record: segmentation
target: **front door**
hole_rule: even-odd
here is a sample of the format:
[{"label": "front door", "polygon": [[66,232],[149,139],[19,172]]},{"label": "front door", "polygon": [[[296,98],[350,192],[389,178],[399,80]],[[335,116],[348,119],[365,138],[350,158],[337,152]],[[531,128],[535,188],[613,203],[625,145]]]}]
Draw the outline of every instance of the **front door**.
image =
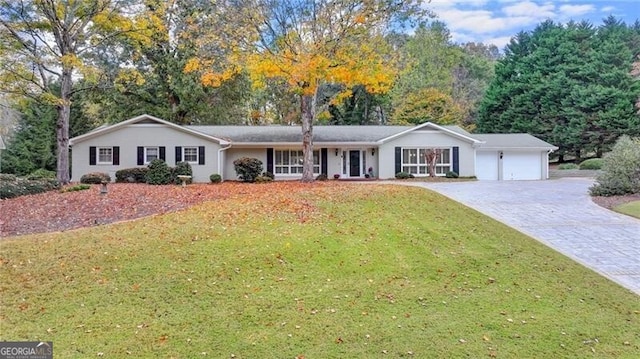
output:
[{"label": "front door", "polygon": [[352,177],[360,177],[361,173],[360,162],[360,150],[350,150],[349,153],[349,176]]}]

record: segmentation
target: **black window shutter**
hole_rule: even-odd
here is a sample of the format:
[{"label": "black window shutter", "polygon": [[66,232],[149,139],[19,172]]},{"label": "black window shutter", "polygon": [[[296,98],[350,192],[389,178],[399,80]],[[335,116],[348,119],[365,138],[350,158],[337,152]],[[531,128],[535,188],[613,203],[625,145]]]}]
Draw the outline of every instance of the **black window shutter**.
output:
[{"label": "black window shutter", "polygon": [[91,146],[89,149],[89,164],[92,165],[96,165],[96,148],[95,146]]},{"label": "black window shutter", "polygon": [[159,157],[161,160],[166,162],[166,147],[162,146],[160,147],[159,148]]},{"label": "black window shutter", "polygon": [[138,146],[137,149],[137,165],[144,165],[144,147],[140,146]]},{"label": "black window shutter", "polygon": [[199,146],[198,149],[198,155],[199,165],[204,165],[205,163],[205,146]]},{"label": "black window shutter", "polygon": [[120,164],[119,157],[119,146],[114,146],[112,150],[113,158],[112,164],[114,165],[118,165]]},{"label": "black window shutter", "polygon": [[329,175],[328,174],[328,153],[327,148],[322,148],[321,151],[321,174]]},{"label": "black window shutter", "polygon": [[395,147],[395,173],[397,173],[401,172],[402,152],[402,148],[400,147]]},{"label": "black window shutter", "polygon": [[459,174],[459,147],[455,146],[457,147],[453,147],[453,151],[452,153],[453,159],[452,157],[453,164],[452,162],[453,168],[453,172],[457,172],[455,173]]},{"label": "black window shutter", "polygon": [[274,157],[274,152],[273,148],[267,148],[267,172],[274,173],[274,163],[273,159]]},{"label": "black window shutter", "polygon": [[176,164],[182,161],[182,148],[180,146],[176,146],[175,149],[175,160]]}]

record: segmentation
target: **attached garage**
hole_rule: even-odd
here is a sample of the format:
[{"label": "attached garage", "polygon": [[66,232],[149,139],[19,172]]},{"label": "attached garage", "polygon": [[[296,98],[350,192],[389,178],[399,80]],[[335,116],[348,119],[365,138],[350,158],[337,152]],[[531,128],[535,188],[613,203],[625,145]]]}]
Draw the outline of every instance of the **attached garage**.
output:
[{"label": "attached garage", "polygon": [[533,136],[526,134],[478,134],[473,136],[483,142],[476,148],[476,177],[480,180],[539,180],[548,178],[548,154],[557,148]]}]

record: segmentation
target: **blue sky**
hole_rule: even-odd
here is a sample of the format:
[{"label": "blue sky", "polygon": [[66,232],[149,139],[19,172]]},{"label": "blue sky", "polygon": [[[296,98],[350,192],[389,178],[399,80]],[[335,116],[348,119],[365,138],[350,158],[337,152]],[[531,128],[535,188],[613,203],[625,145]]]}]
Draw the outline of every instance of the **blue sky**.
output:
[{"label": "blue sky", "polygon": [[427,7],[436,13],[437,19],[445,23],[450,31],[454,42],[461,43],[472,41],[488,44],[493,43],[501,49],[509,42],[510,38],[522,30],[527,31],[532,30],[538,24],[546,19],[550,19],[556,22],[565,23],[571,20],[579,21],[586,20],[597,26],[601,24],[603,19],[612,15],[628,24],[633,24],[636,19],[640,19],[640,0],[557,0],[553,1],[545,0],[431,0]]}]

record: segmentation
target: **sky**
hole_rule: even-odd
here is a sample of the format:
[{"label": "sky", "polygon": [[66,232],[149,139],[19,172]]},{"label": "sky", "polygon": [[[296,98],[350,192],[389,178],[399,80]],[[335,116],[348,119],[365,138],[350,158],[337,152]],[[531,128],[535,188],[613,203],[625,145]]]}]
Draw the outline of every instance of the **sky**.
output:
[{"label": "sky", "polygon": [[500,50],[520,31],[529,31],[534,29],[536,25],[548,19],[558,23],[565,23],[571,20],[578,21],[587,20],[595,26],[601,25],[604,18],[612,15],[630,25],[640,18],[640,0],[488,0],[431,0],[427,7],[437,14],[437,20],[444,22],[451,33],[452,41],[456,43],[477,42],[496,45]]}]

